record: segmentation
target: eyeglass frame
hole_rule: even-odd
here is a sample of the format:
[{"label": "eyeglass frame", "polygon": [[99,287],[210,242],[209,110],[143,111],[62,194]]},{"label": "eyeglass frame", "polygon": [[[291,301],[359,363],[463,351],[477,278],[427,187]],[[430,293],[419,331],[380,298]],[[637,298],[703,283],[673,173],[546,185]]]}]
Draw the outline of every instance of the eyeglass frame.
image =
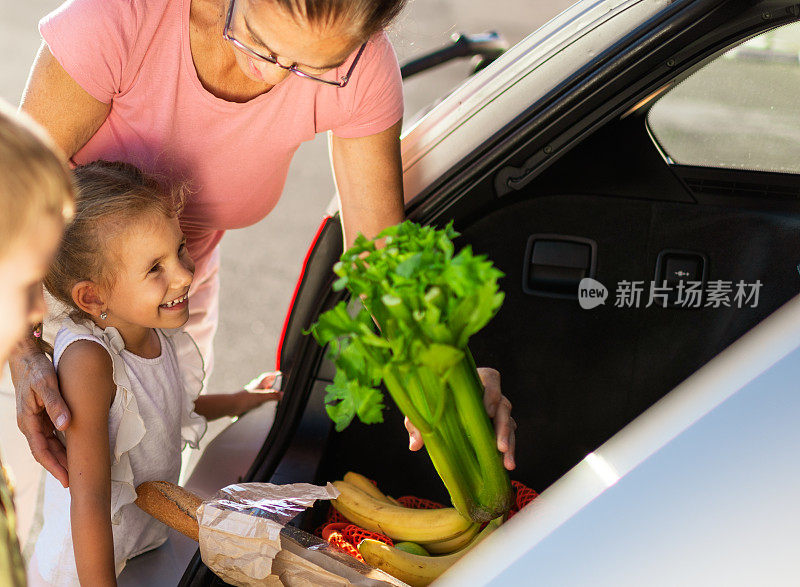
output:
[{"label": "eyeglass frame", "polygon": [[285,66],[278,62],[274,56],[269,56],[263,55],[250,48],[231,35],[231,24],[235,0],[231,0],[227,14],[225,24],[222,35],[225,40],[229,42],[236,48],[251,57],[271,64],[295,74],[299,77],[326,84],[335,86],[339,88],[344,88],[348,83],[358,61],[366,47],[366,42],[361,45],[350,67],[345,75],[341,77],[339,81],[326,80],[304,72],[296,67],[296,63],[289,66]]}]

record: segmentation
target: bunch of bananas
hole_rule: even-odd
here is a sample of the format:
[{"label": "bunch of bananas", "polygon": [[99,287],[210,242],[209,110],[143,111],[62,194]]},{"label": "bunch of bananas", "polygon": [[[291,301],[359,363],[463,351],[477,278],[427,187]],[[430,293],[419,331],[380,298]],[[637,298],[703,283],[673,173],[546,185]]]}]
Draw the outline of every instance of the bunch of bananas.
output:
[{"label": "bunch of bananas", "polygon": [[384,494],[367,478],[354,472],[348,472],[343,479],[333,483],[341,494],[332,503],[336,510],[353,523],[369,531],[382,533],[398,543],[393,547],[376,540],[365,539],[357,547],[366,563],[390,574],[414,587],[428,585],[459,559],[473,546],[501,524],[500,518],[490,523],[481,532],[480,525],[462,517],[454,508],[430,509],[418,509],[406,508],[390,497]]}]

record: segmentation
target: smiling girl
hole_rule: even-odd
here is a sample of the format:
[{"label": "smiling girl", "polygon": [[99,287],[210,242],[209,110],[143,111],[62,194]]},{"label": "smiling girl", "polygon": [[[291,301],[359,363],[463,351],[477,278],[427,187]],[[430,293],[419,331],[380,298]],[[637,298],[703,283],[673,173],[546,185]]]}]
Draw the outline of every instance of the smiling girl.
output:
[{"label": "smiling girl", "polygon": [[177,219],[183,200],[182,188],[168,189],[133,166],[122,163],[94,162],[75,170],[78,193],[76,214],[44,281],[50,293],[69,308],[54,342],[53,358],[62,392],[74,418],[65,436],[70,477],[69,490],[49,475],[45,485],[44,522],[28,572],[31,584],[112,586],[128,559],[165,542],[168,530],[135,506],[135,487],[148,480],[178,481],[183,446],[196,447],[209,419],[238,415],[266,401],[278,399],[279,393],[241,391],[234,394],[199,396],[204,378],[203,360],[192,338],[181,329],[189,317],[189,289],[195,270]]}]

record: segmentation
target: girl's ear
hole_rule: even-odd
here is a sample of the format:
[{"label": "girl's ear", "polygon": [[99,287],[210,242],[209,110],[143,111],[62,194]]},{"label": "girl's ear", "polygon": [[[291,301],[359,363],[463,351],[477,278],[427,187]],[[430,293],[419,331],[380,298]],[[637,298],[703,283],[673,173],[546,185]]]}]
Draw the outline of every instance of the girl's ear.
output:
[{"label": "girl's ear", "polygon": [[105,310],[105,303],[103,297],[97,284],[88,280],[78,282],[74,285],[71,292],[72,298],[77,307],[88,314],[97,317]]}]

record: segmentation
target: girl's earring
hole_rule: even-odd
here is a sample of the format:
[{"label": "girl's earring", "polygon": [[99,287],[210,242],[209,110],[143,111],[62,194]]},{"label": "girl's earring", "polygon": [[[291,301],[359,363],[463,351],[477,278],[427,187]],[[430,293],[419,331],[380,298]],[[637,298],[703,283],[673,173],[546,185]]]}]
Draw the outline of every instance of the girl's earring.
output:
[{"label": "girl's earring", "polygon": [[102,311],[104,312],[101,312],[100,316],[99,316],[101,320],[106,320],[108,316],[107,312],[106,311]]}]

